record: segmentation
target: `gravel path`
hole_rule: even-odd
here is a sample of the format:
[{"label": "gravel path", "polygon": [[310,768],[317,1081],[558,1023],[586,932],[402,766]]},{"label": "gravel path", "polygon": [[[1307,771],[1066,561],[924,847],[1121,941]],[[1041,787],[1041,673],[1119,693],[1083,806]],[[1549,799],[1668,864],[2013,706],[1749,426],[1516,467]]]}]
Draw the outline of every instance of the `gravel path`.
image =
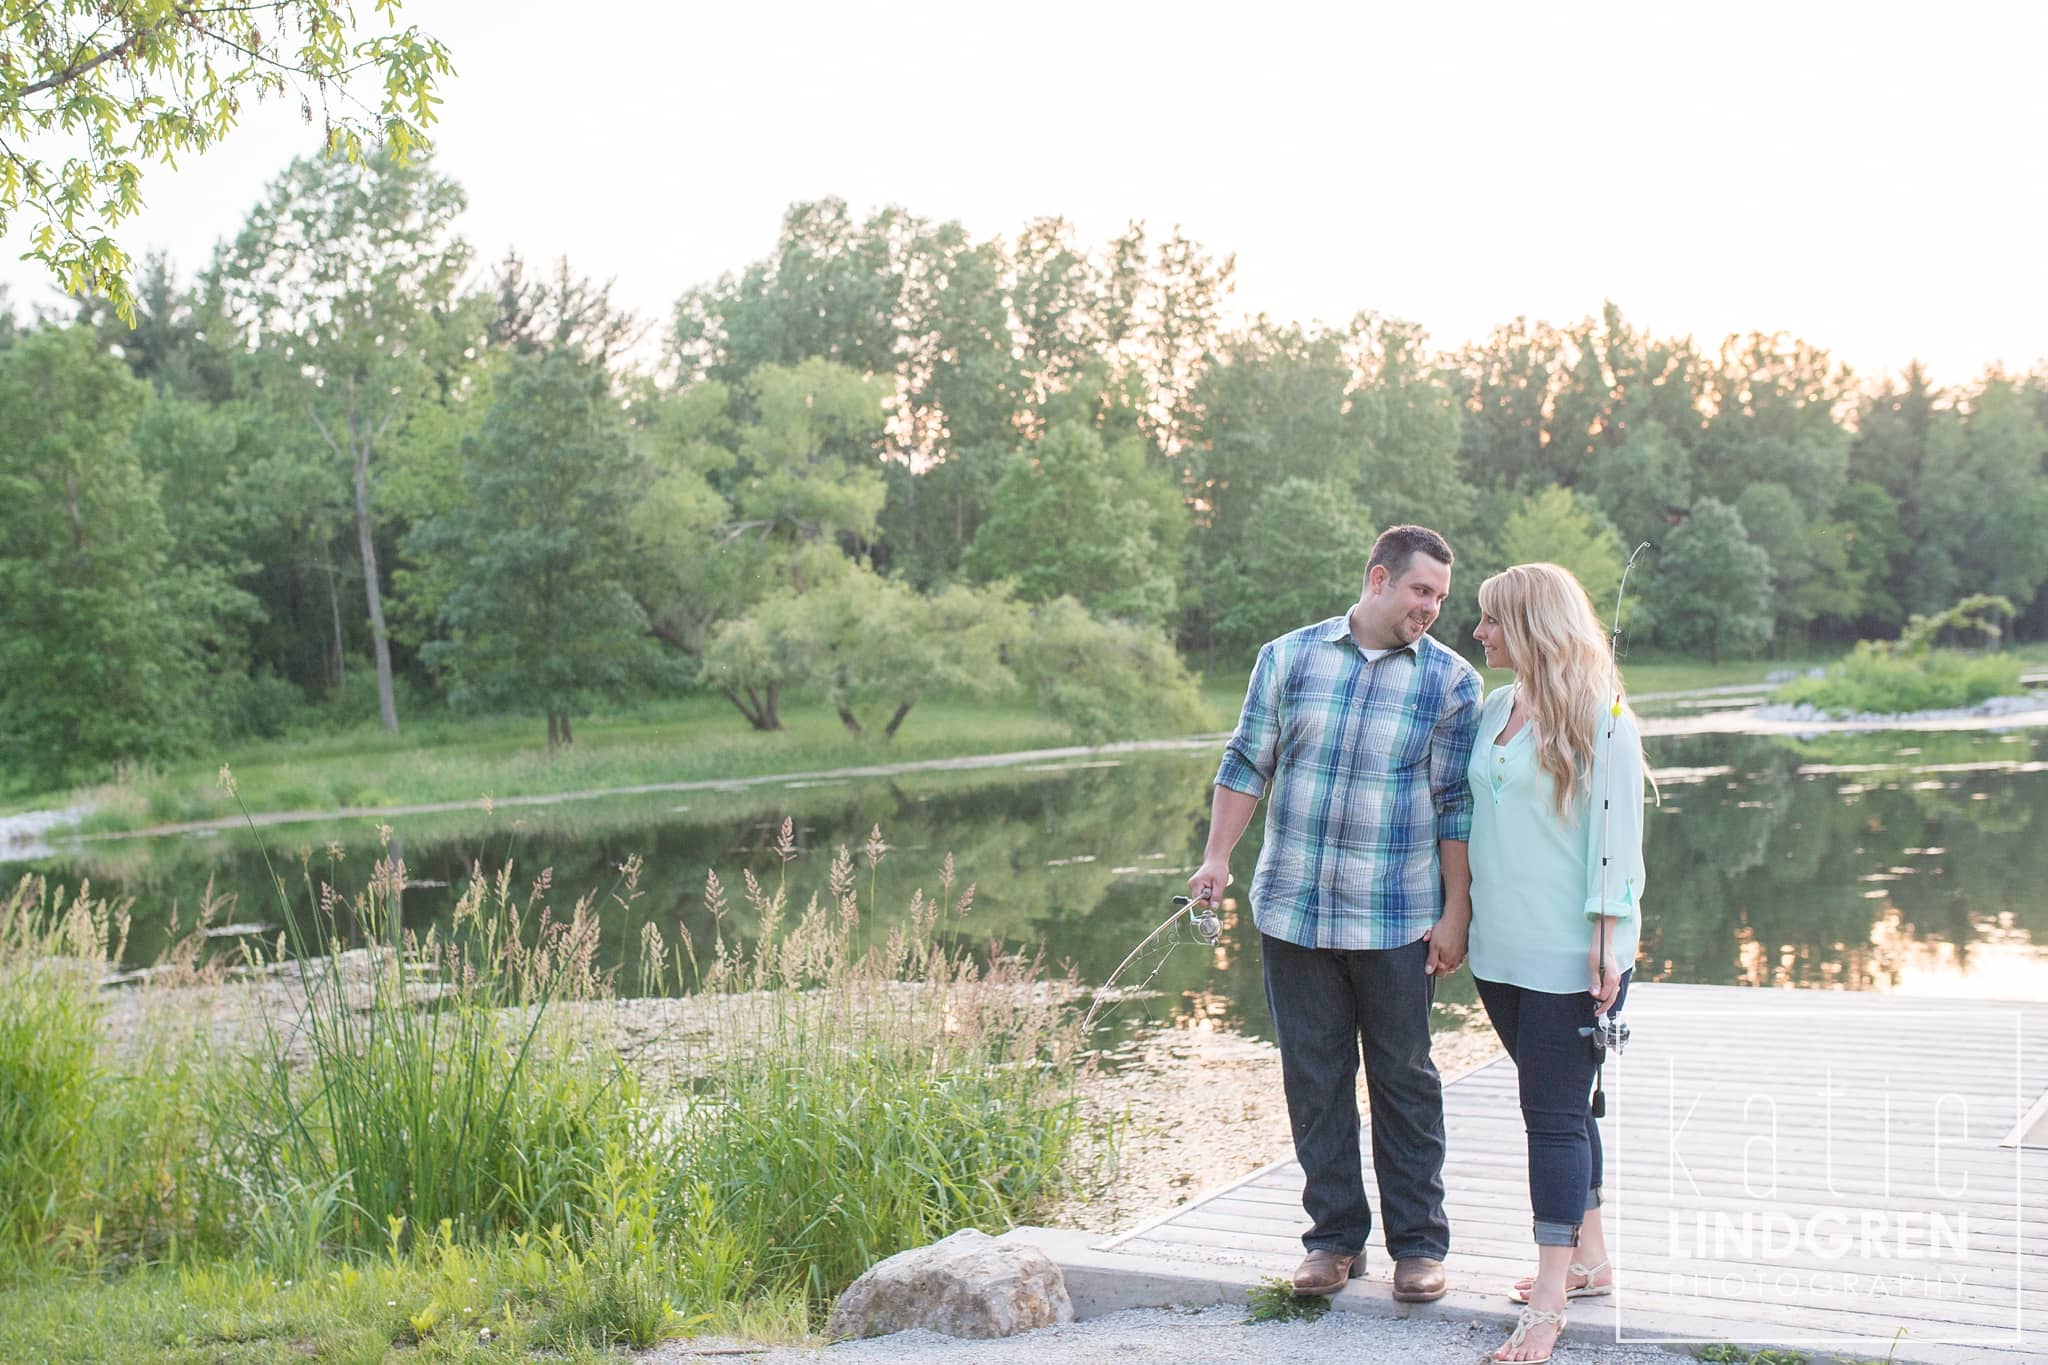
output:
[{"label": "gravel path", "polygon": [[[691,1361],[733,1361],[793,1365],[799,1362],[964,1362],[1156,1362],[1183,1365],[1193,1362],[1340,1361],[1347,1365],[1427,1365],[1434,1362],[1477,1362],[1500,1343],[1498,1330],[1476,1322],[1383,1318],[1333,1310],[1314,1322],[1246,1324],[1241,1306],[1200,1309],[1147,1309],[1122,1312],[1067,1326],[1043,1329],[996,1342],[963,1341],[920,1330],[817,1349],[777,1348],[737,1355],[732,1341],[675,1341],[637,1357],[643,1365]],[[1623,1347],[1570,1341],[1560,1350],[1558,1358],[1573,1365],[1673,1365],[1691,1358],[1650,1347]]]}]

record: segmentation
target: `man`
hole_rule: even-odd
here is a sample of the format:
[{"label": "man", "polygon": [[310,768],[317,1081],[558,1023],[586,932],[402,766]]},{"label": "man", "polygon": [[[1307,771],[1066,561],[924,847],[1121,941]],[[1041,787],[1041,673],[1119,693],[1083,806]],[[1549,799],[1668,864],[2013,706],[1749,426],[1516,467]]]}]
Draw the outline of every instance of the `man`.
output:
[{"label": "man", "polygon": [[1444,1127],[1441,1083],[1430,1057],[1429,1012],[1436,976],[1456,970],[1464,958],[1471,914],[1467,848],[1472,802],[1466,775],[1483,690],[1475,668],[1427,634],[1449,592],[1453,553],[1439,533],[1412,525],[1385,530],[1373,546],[1360,599],[1348,613],[1271,641],[1260,650],[1239,723],[1218,770],[1204,861],[1188,882],[1195,898],[1214,903],[1232,881],[1228,861],[1262,794],[1270,796],[1264,842],[1250,891],[1297,1157],[1305,1172],[1306,1254],[1292,1281],[1297,1294],[1330,1294],[1360,1274],[1372,1217],[1363,1186],[1356,1081],[1362,1046],[1370,1103],[1371,1137],[1395,1299],[1417,1303],[1442,1297],[1449,1236],[1443,1206]]}]

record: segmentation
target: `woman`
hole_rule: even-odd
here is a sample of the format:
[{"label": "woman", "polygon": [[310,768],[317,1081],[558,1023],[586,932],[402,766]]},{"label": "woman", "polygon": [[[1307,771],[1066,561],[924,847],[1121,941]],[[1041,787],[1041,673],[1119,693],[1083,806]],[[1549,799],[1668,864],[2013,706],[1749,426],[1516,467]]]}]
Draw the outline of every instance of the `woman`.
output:
[{"label": "woman", "polygon": [[1478,639],[1489,667],[1513,669],[1515,682],[1486,698],[1469,769],[1475,811],[1469,847],[1473,881],[1469,958],[1488,1017],[1516,1065],[1526,1129],[1538,1270],[1509,1296],[1525,1305],[1513,1333],[1493,1358],[1527,1363],[1547,1360],[1563,1327],[1567,1299],[1612,1292],[1600,1214],[1601,1141],[1589,1103],[1598,1057],[1589,1033],[1596,1015],[1622,1008],[1637,948],[1641,897],[1644,765],[1639,733],[1624,703],[1611,649],[1583,587],[1556,564],[1513,566],[1481,584]]}]

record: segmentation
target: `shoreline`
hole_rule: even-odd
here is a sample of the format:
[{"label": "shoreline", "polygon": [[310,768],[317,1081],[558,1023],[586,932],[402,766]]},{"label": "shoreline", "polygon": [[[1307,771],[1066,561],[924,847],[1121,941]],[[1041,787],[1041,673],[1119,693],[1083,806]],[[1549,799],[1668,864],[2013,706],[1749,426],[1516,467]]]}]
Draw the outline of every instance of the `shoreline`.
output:
[{"label": "shoreline", "polygon": [[[469,812],[487,813],[498,808],[541,808],[638,796],[698,792],[732,793],[773,786],[895,777],[924,772],[972,772],[1055,762],[1152,753],[1191,752],[1222,744],[1227,731],[1178,737],[1012,751],[747,776],[568,790],[554,793],[407,804],[262,811],[49,838],[50,831],[91,814],[90,806],[73,806],[60,811],[33,811],[0,818],[0,864],[57,856],[89,846],[238,829],[253,823],[257,828]],[[1890,731],[1921,732],[2004,731],[2048,726],[2048,699],[2026,698],[2039,704],[2023,710],[1961,713],[1947,709],[1895,716],[1829,719],[1819,715],[1769,716],[1765,706],[1692,715],[1639,717],[1639,730],[1647,738],[1711,735],[1806,736]]]}]

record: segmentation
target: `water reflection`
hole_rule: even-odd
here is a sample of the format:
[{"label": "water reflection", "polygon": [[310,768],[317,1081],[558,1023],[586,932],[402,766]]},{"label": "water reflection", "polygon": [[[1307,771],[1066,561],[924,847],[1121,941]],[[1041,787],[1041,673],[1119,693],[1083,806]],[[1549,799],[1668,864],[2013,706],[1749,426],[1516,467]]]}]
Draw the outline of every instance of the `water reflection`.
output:
[{"label": "water reflection", "polygon": [[[2038,888],[2048,881],[2048,742],[2030,732],[1763,738],[1711,735],[1650,741],[1663,799],[1647,825],[1649,906],[1640,979],[2048,998],[2048,920]],[[407,922],[418,929],[444,918],[474,862],[493,870],[510,856],[521,884],[550,866],[564,905],[588,889],[604,909],[605,947],[629,990],[644,923],[707,949],[716,934],[748,934],[744,909],[715,925],[701,899],[709,870],[737,889],[746,870],[771,887],[787,882],[795,908],[824,884],[833,848],[854,848],[862,893],[887,917],[900,914],[917,888],[935,892],[946,852],[977,891],[952,932],[979,943],[1045,947],[1047,959],[1088,985],[1102,980],[1166,911],[1202,852],[1213,755],[1169,753],[958,774],[930,774],[695,799],[684,809],[660,798],[497,817],[469,828],[425,823],[405,827]],[[137,898],[130,957],[148,962],[171,941],[173,906],[187,931],[209,876],[237,922],[275,922],[283,915],[251,834],[92,847],[38,869]],[[1177,949],[1152,983],[1159,996],[1122,1014],[1271,1036],[1254,929],[1241,899],[1226,905],[1221,943]],[[323,882],[359,890],[381,850],[367,822],[311,835],[267,830],[295,913],[305,913]],[[1440,991],[1446,1027],[1477,1016],[1471,978],[1462,972]],[[638,896],[616,904],[621,865],[635,853],[644,860]],[[1257,820],[1234,861],[1241,895],[1257,855]],[[878,825],[890,849],[872,869],[859,850]],[[775,845],[787,811],[799,854],[787,864]]]}]

